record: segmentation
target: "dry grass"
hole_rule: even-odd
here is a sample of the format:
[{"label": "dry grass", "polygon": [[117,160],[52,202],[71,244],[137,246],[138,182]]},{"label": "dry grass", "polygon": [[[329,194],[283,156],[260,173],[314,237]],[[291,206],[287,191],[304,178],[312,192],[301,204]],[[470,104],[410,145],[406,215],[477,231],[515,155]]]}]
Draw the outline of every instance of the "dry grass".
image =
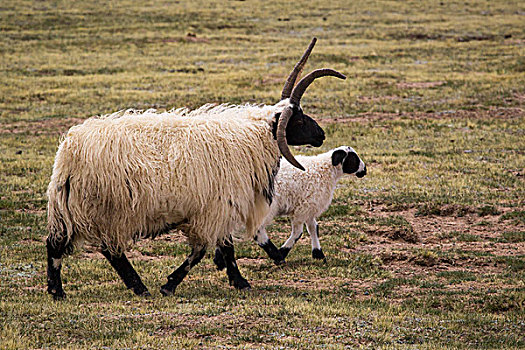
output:
[{"label": "dry grass", "polygon": [[[5,0],[0,6],[0,247],[0,348],[219,348],[407,348],[430,349],[457,348],[521,348],[525,346],[525,235],[525,141],[524,3],[515,1],[437,2],[433,1],[323,2],[163,2],[25,1]],[[149,300],[133,296],[94,247],[66,259],[63,271],[68,300],[56,304],[45,292],[45,193],[59,137],[69,127],[90,116],[127,108],[195,107],[207,102],[275,103],[284,78],[313,35],[320,39],[307,68],[334,67],[350,77],[345,83],[329,79],[315,83],[304,98],[304,110],[322,121],[328,138],[321,149],[298,147],[297,152],[311,154],[344,144],[353,146],[365,161],[370,173],[364,179],[344,178],[337,190],[332,207],[320,220],[321,243],[329,261],[325,264],[311,260],[308,240],[303,238],[291,253],[285,266],[275,267],[252,242],[237,245],[238,263],[254,289],[241,294],[228,286],[225,273],[216,271],[210,258],[206,258],[179,287],[173,297],[162,298],[158,290],[168,274],[183,261],[188,249],[179,233],[139,242],[128,255],[154,295]],[[270,229],[274,242],[285,241],[291,226],[281,218]]]}]

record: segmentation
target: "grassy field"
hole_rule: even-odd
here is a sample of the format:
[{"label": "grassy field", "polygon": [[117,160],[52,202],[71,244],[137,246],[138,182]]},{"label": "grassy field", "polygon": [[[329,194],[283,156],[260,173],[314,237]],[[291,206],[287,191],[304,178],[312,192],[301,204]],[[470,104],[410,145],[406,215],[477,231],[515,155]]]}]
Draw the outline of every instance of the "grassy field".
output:
[{"label": "grassy field", "polygon": [[[42,1],[2,0],[0,12],[0,349],[67,348],[155,349],[162,348],[397,348],[418,349],[525,348],[525,4],[521,1],[292,1],[230,1],[226,2],[190,1]],[[328,139],[320,149],[296,147],[296,153],[313,154],[344,144],[354,147],[368,166],[367,178],[345,177],[337,189],[333,204],[320,220],[321,243],[328,258],[327,264],[311,260],[309,239],[300,240],[284,266],[276,267],[252,241],[237,245],[239,267],[254,288],[246,293],[229,288],[225,273],[216,271],[208,255],[170,297],[162,297],[158,291],[169,273],[183,261],[189,250],[179,232],[140,242],[127,254],[154,296],[148,299],[132,296],[100,253],[89,247],[64,260],[63,274],[68,300],[56,303],[45,292],[46,189],[60,135],[87,117],[127,108],[195,107],[208,103],[277,103],[284,79],[313,36],[320,39],[305,70],[328,66],[347,74],[348,80],[325,79],[315,83],[303,98],[303,109],[323,123]],[[269,229],[273,241],[282,244],[291,230],[288,221],[281,217]]]}]

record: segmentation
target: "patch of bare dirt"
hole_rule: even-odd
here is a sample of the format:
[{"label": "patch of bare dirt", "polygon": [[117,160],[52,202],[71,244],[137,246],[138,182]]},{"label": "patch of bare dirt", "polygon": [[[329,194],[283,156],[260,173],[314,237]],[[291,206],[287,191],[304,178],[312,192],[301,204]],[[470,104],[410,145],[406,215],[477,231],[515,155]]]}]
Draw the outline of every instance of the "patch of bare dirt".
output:
[{"label": "patch of bare dirt", "polygon": [[[349,252],[365,252],[376,256],[380,256],[384,264],[396,275],[410,275],[443,271],[468,270],[475,273],[500,273],[508,267],[504,264],[495,263],[492,258],[503,257],[521,256],[525,255],[525,242],[507,243],[501,240],[501,233],[508,231],[525,231],[525,225],[514,223],[500,219],[503,214],[512,209],[506,208],[500,208],[501,214],[481,216],[472,212],[460,217],[452,216],[416,216],[417,208],[411,208],[393,212],[389,208],[378,206],[368,213],[372,216],[383,217],[398,215],[406,219],[410,224],[420,240],[416,245],[402,240],[393,240],[390,234],[391,227],[382,227],[378,232],[368,235],[368,242],[360,244]],[[467,256],[468,252],[476,253]],[[433,252],[440,252],[444,254],[437,254]]]},{"label": "patch of bare dirt", "polygon": [[395,227],[375,226],[371,226],[365,231],[371,235],[375,235],[388,238],[392,240],[400,240],[404,241],[408,243],[416,243],[420,241],[418,234],[413,230],[408,229],[403,227]]},{"label": "patch of bare dirt", "polygon": [[0,134],[20,134],[43,135],[59,135],[64,133],[70,128],[83,122],[86,119],[76,118],[49,118],[51,119],[46,119],[34,121],[20,121],[12,123],[4,123],[0,124]]}]

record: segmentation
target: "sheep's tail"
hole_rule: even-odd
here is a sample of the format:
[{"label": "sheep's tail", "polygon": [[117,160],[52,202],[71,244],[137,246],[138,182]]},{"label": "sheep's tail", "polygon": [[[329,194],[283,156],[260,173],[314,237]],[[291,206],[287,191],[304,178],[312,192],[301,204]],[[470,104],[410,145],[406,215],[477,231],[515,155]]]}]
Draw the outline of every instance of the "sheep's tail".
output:
[{"label": "sheep's tail", "polygon": [[65,180],[59,182],[55,181],[51,181],[48,188],[48,221],[47,226],[49,234],[48,239],[54,242],[62,242],[68,245],[73,242],[74,226],[68,204],[71,187],[70,176],[67,176]]}]

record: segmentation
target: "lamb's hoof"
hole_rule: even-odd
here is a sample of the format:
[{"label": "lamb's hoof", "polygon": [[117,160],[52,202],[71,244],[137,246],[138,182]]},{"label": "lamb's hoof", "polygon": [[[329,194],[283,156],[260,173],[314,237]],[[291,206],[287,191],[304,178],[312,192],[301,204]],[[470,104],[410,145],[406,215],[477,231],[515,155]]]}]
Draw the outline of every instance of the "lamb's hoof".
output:
[{"label": "lamb's hoof", "polygon": [[275,265],[277,266],[284,265],[286,262],[284,258],[280,260],[273,260]]},{"label": "lamb's hoof", "polygon": [[283,261],[284,261],[291,249],[292,248],[282,247],[280,249],[279,247],[279,252],[281,256]]},{"label": "lamb's hoof", "polygon": [[324,254],[321,249],[313,249],[312,252],[312,257],[315,259],[320,260],[324,260],[322,261],[326,262],[326,258]]},{"label": "lamb's hoof", "polygon": [[165,285],[161,287],[160,292],[163,296],[170,296],[174,294],[174,289],[169,288],[167,285]]}]

